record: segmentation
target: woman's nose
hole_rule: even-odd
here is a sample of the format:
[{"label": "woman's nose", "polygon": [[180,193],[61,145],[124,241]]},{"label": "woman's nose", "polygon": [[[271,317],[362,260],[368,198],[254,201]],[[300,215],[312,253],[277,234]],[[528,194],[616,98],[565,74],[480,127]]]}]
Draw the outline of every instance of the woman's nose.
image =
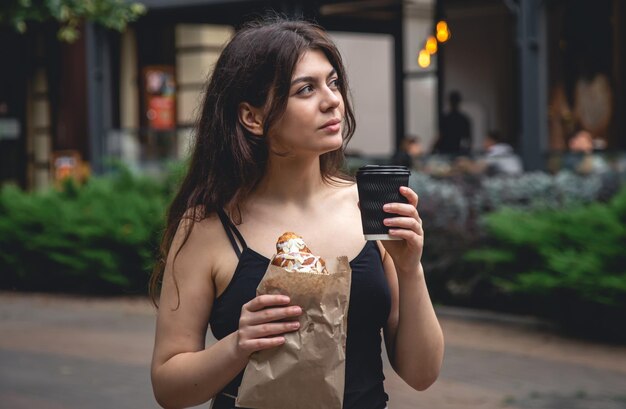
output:
[{"label": "woman's nose", "polygon": [[338,90],[334,90],[328,87],[324,88],[324,95],[321,102],[320,107],[322,111],[326,111],[330,109],[334,109],[340,105],[342,96]]}]

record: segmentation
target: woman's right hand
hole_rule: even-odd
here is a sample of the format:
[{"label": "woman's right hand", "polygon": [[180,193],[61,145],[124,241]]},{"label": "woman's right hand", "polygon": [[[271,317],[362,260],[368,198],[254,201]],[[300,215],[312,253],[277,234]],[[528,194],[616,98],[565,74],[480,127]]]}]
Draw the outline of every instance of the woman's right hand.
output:
[{"label": "woman's right hand", "polygon": [[240,353],[245,354],[248,358],[253,352],[275,347],[281,345],[285,342],[285,338],[281,334],[294,331],[299,328],[299,322],[294,320],[275,322],[299,316],[303,312],[299,306],[287,306],[290,301],[289,297],[284,295],[260,295],[243,305],[239,322],[239,328],[237,332],[237,347]]}]

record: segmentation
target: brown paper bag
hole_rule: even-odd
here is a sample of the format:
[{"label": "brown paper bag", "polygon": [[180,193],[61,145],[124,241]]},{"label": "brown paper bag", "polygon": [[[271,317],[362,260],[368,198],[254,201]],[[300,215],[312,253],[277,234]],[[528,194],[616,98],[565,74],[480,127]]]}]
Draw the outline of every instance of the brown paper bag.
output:
[{"label": "brown paper bag", "polygon": [[347,257],[339,257],[334,260],[327,260],[329,275],[291,272],[270,263],[265,275],[257,289],[257,295],[268,294],[282,294],[291,297],[291,304],[301,306],[303,311],[299,318],[300,328],[296,331],[285,334],[286,342],[282,346],[253,353],[245,370],[236,402],[237,407],[260,409],[342,409],[345,375],[345,351],[347,332],[347,317],[350,289],[351,271]]}]

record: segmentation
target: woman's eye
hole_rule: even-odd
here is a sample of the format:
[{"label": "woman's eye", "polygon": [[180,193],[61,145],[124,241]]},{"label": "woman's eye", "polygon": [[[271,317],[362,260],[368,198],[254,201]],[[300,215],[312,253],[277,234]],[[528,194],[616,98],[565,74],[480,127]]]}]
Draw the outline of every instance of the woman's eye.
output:
[{"label": "woman's eye", "polygon": [[337,78],[335,78],[330,81],[329,86],[330,88],[335,89],[339,88],[339,86],[340,80]]},{"label": "woman's eye", "polygon": [[297,93],[299,95],[307,94],[313,91],[313,87],[310,85],[308,85],[300,89]]}]

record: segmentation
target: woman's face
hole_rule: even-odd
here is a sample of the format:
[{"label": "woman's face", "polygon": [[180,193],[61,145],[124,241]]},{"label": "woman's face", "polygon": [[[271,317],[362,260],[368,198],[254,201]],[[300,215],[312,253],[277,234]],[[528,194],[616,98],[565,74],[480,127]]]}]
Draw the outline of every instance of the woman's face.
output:
[{"label": "woman's face", "polygon": [[277,151],[287,150],[289,154],[297,156],[311,154],[318,155],[339,149],[343,144],[342,133],[344,110],[344,101],[337,84],[340,79],[323,52],[316,50],[311,50],[304,53],[295,67],[291,83],[286,109],[283,115],[272,127],[269,133],[270,143]]}]

